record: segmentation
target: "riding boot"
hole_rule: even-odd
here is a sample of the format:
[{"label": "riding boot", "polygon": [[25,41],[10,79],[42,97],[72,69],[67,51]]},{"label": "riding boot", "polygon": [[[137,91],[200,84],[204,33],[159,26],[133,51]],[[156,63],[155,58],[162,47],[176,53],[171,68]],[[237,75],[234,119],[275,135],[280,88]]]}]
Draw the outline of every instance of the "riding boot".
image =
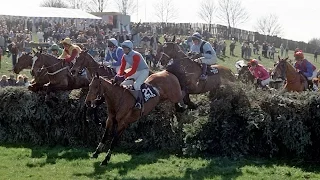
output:
[{"label": "riding boot", "polygon": [[129,92],[132,94],[136,101],[135,106],[136,109],[142,109],[142,102],[143,98],[142,95],[141,90],[130,90]]},{"label": "riding boot", "polygon": [[202,73],[200,77],[200,80],[206,80],[207,76],[206,74],[207,68],[207,64],[203,63],[202,64]]}]

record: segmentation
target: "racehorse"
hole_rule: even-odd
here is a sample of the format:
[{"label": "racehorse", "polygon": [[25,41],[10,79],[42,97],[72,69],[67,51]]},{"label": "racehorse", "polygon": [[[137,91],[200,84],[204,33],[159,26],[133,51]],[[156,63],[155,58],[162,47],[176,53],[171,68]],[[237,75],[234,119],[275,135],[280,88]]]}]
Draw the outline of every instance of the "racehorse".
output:
[{"label": "racehorse", "polygon": [[296,91],[297,92],[301,92],[308,89],[308,83],[306,77],[296,71],[294,67],[287,61],[288,59],[289,58],[284,59],[280,59],[280,58],[278,55],[279,60],[277,64],[276,63],[275,68],[272,75],[273,79],[280,78],[284,80],[286,80],[283,90],[290,92]]},{"label": "racehorse", "polygon": [[195,62],[190,58],[181,50],[179,45],[173,42],[165,42],[161,49],[157,52],[162,54],[156,56],[160,57],[160,62],[162,66],[166,66],[166,70],[176,75],[179,80],[182,90],[186,94],[184,98],[184,103],[191,109],[195,109],[196,105],[189,99],[189,94],[199,94],[218,89],[221,85],[225,85],[236,80],[235,76],[229,68],[219,65],[214,65],[208,66],[207,72],[208,78],[204,81],[199,81],[199,78],[202,72],[201,67],[199,63]]},{"label": "racehorse", "polygon": [[[48,77],[46,69],[42,69],[41,72],[40,74],[39,72],[39,76],[35,76],[34,79],[28,87],[28,89],[34,92],[36,92],[43,89],[43,85],[49,82],[49,77]],[[33,60],[32,59],[33,57],[31,53],[23,53],[18,59],[18,61],[14,67],[13,71],[17,74],[18,74],[24,69],[31,68]]]},{"label": "racehorse", "polygon": [[242,81],[243,83],[247,83],[251,82],[253,85],[255,78],[252,74],[249,69],[249,66],[243,61],[245,60],[241,60],[237,62],[236,65],[235,65],[238,71],[238,79]]},{"label": "racehorse", "polygon": [[97,158],[108,137],[111,137],[111,143],[105,158],[101,163],[101,165],[107,165],[111,156],[111,152],[124,130],[132,123],[138,120],[142,116],[147,114],[159,103],[167,100],[177,104],[177,103],[182,101],[182,94],[177,77],[166,71],[160,71],[162,72],[155,73],[149,76],[141,87],[141,91],[143,92],[144,102],[145,102],[142,110],[134,109],[135,99],[128,90],[109,80],[103,78],[97,74],[92,80],[89,86],[89,91],[86,98],[86,104],[95,107],[97,101],[99,101],[103,96],[107,105],[108,117],[106,121],[106,129],[102,138],[92,157]]},{"label": "racehorse", "polygon": [[105,77],[109,79],[113,78],[116,74],[115,70],[113,68],[104,66],[100,64],[96,61],[94,59],[88,52],[88,50],[86,50],[80,52],[78,57],[77,57],[75,62],[73,66],[70,70],[73,75],[75,75],[79,73],[79,71],[85,68],[88,70],[88,71],[87,75],[89,76],[88,79],[91,80],[93,76],[97,73],[101,76]]},{"label": "racehorse", "polygon": [[[101,76],[105,77],[105,78],[109,79],[113,78],[116,74],[115,70],[113,68],[105,66],[100,64],[96,61],[93,58],[88,52],[87,50],[80,52],[78,57],[77,57],[75,62],[73,66],[70,70],[73,75],[78,74],[78,72],[82,69],[86,68],[88,71],[89,76],[92,77],[97,73]],[[149,71],[149,75],[153,74],[153,72],[151,71]],[[126,72],[130,71],[130,67],[129,69],[125,70],[125,72]],[[92,79],[88,77],[90,81]]]},{"label": "racehorse", "polygon": [[31,72],[33,76],[38,76],[42,73],[41,72],[42,67],[48,71],[47,73],[49,77],[49,83],[48,83],[43,86],[47,87],[47,95],[48,95],[52,92],[58,90],[70,90],[77,89],[85,87],[88,87],[89,83],[88,79],[86,77],[80,76],[75,76],[77,77],[72,76],[69,70],[69,66],[65,64],[63,60],[58,59],[54,56],[49,54],[44,54],[40,52],[35,53],[34,57],[32,58],[33,62],[31,69]]}]

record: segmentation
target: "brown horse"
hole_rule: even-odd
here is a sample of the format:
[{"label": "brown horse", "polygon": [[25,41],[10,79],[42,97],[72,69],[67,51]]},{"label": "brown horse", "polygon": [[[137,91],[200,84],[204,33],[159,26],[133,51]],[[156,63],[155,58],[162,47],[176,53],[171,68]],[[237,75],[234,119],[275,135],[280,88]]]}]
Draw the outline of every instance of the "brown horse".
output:
[{"label": "brown horse", "polygon": [[93,58],[88,52],[87,50],[80,52],[79,56],[76,59],[75,63],[71,69],[70,70],[73,75],[78,74],[80,70],[86,68],[88,72],[87,75],[89,80],[91,80],[93,76],[97,73],[101,76],[105,77],[109,79],[113,78],[116,74],[115,70],[114,69],[110,67],[106,67],[102,65],[101,65],[96,61]]},{"label": "brown horse", "polygon": [[97,75],[93,78],[89,86],[89,91],[86,100],[86,104],[95,107],[97,101],[99,101],[103,96],[107,105],[108,117],[106,121],[106,129],[102,139],[92,157],[97,158],[100,153],[102,148],[106,142],[108,137],[111,137],[111,143],[104,160],[100,165],[107,165],[111,156],[111,152],[124,130],[132,123],[138,120],[142,116],[147,114],[159,103],[167,100],[173,103],[181,102],[182,98],[182,93],[180,88],[178,79],[172,74],[166,71],[162,71],[151,75],[145,80],[145,88],[141,88],[144,95],[145,104],[144,105],[143,111],[134,108],[135,103],[135,99],[128,90],[111,81],[105,79]]},{"label": "brown horse", "polygon": [[[88,71],[89,76],[89,80],[97,73],[101,76],[105,77],[105,78],[109,79],[113,78],[116,74],[115,70],[113,68],[99,64],[98,62],[94,60],[92,56],[89,54],[87,50],[86,51],[82,51],[76,59],[75,63],[71,69],[70,70],[73,75],[77,74],[80,70],[86,68]],[[125,70],[125,73],[130,71],[132,69],[130,68]],[[151,71],[149,71],[149,75],[153,74],[153,72]]]},{"label": "brown horse", "polygon": [[[42,90],[43,90],[43,85],[49,82],[49,77],[48,77],[46,69],[42,69],[40,75],[34,77],[34,80],[32,80],[30,86],[29,84],[28,89],[34,92],[36,92]],[[13,69],[16,74],[18,74],[24,69],[30,69],[32,65],[33,60],[32,59],[33,57],[32,53],[23,53],[18,59],[18,61],[14,67],[14,69]]]},{"label": "brown horse", "polygon": [[276,65],[272,75],[273,79],[282,78],[280,79],[286,80],[286,82],[284,86],[284,90],[291,92],[295,91],[297,92],[301,92],[308,89],[308,84],[307,80],[302,74],[298,73],[292,65],[287,61],[288,59],[289,58],[284,59],[280,59],[280,57],[277,58],[279,58],[279,62]]},{"label": "brown horse", "polygon": [[77,89],[85,87],[88,87],[89,83],[88,79],[86,77],[80,76],[75,76],[77,77],[72,76],[69,70],[69,66],[65,64],[63,60],[58,59],[54,56],[49,54],[44,54],[40,52],[36,52],[33,58],[33,63],[31,68],[31,72],[33,76],[38,76],[42,73],[41,72],[42,67],[48,71],[47,73],[49,77],[49,83],[48,83],[43,86],[47,87],[47,94],[49,94],[54,91],[59,90],[70,90]]},{"label": "brown horse", "polygon": [[185,54],[184,54],[179,45],[173,42],[165,42],[163,46],[159,49],[158,53],[162,53],[156,57],[160,57],[160,62],[162,66],[166,66],[166,70],[176,75],[179,80],[182,89],[186,95],[184,99],[185,104],[187,104],[189,108],[193,109],[197,107],[192,103],[189,97],[189,94],[199,94],[218,89],[221,85],[236,81],[236,79],[230,68],[225,67],[220,65],[216,65],[208,66],[208,76],[207,80],[203,81],[198,81],[201,74],[201,67],[199,63],[195,62]]}]

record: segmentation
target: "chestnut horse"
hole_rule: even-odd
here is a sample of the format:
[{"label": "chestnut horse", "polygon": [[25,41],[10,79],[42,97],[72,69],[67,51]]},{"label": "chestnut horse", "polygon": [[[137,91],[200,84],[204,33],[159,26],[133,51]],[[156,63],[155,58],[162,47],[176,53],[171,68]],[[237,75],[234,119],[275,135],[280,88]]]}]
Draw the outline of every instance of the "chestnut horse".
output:
[{"label": "chestnut horse", "polygon": [[208,66],[208,71],[210,71],[212,75],[208,74],[207,80],[203,81],[199,81],[199,78],[202,72],[201,67],[199,63],[195,62],[190,58],[181,50],[179,45],[173,42],[165,42],[163,46],[159,46],[158,54],[161,53],[161,55],[157,55],[157,57],[160,57],[159,62],[162,66],[166,66],[166,70],[177,76],[179,80],[181,87],[185,94],[184,103],[188,105],[188,108],[192,109],[196,108],[196,104],[192,103],[189,97],[189,94],[199,94],[218,89],[220,85],[227,84],[231,82],[235,82],[236,80],[235,76],[229,68],[219,65],[214,65]]},{"label": "chestnut horse", "polygon": [[275,65],[275,68],[272,75],[273,79],[282,78],[280,79],[286,80],[283,90],[290,92],[296,91],[297,92],[301,92],[308,89],[308,84],[307,80],[302,74],[298,73],[292,65],[287,61],[288,59],[289,58],[284,59],[280,59],[280,57],[277,58],[279,58],[279,62]]},{"label": "chestnut horse", "polygon": [[[39,76],[35,76],[31,83],[28,87],[28,89],[34,92],[36,92],[42,90],[43,90],[44,83],[45,84],[49,82],[49,78],[47,74],[47,70],[42,68],[41,73],[39,73]],[[32,65],[33,59],[32,61],[33,56],[32,53],[23,53],[18,59],[18,61],[14,67],[14,69],[13,69],[16,74],[18,74],[24,69],[30,69]]]},{"label": "chestnut horse", "polygon": [[89,91],[86,98],[86,104],[95,107],[97,101],[99,101],[103,96],[107,105],[108,117],[106,121],[106,129],[102,138],[92,157],[97,158],[100,153],[102,148],[106,142],[109,136],[111,139],[111,143],[108,149],[106,157],[101,163],[101,165],[107,165],[110,159],[112,151],[119,138],[125,129],[132,123],[138,120],[142,116],[147,114],[159,103],[167,100],[177,104],[177,103],[182,101],[182,94],[177,77],[166,71],[162,71],[151,75],[146,79],[145,84],[151,85],[156,92],[144,89],[141,89],[144,95],[144,98],[148,98],[144,105],[143,111],[134,108],[135,103],[135,99],[129,91],[115,83],[101,77],[97,74],[92,80],[89,86]]},{"label": "chestnut horse", "polygon": [[47,87],[47,94],[49,94],[54,91],[59,90],[70,90],[77,89],[85,87],[88,87],[89,83],[88,79],[86,77],[80,76],[75,76],[77,77],[72,76],[67,65],[65,65],[64,61],[56,58],[55,56],[48,54],[44,54],[40,52],[36,52],[33,58],[33,63],[31,68],[31,72],[33,76],[38,76],[41,74],[41,70],[42,68],[47,70],[48,72],[47,73],[49,77],[49,83],[48,83],[43,86]]}]

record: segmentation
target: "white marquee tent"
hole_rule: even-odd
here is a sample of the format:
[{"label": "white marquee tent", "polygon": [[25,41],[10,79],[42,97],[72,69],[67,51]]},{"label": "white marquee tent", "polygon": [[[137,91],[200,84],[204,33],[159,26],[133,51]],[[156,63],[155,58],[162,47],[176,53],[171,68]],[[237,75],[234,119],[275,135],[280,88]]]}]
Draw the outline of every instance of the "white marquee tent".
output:
[{"label": "white marquee tent", "polygon": [[62,18],[75,19],[101,20],[101,18],[93,15],[89,13],[82,11],[78,9],[57,8],[47,7],[35,7],[31,9],[29,8],[25,8],[17,7],[13,9],[5,6],[1,6],[0,9],[0,16],[19,17],[27,17],[39,19],[41,18],[56,19]]}]

